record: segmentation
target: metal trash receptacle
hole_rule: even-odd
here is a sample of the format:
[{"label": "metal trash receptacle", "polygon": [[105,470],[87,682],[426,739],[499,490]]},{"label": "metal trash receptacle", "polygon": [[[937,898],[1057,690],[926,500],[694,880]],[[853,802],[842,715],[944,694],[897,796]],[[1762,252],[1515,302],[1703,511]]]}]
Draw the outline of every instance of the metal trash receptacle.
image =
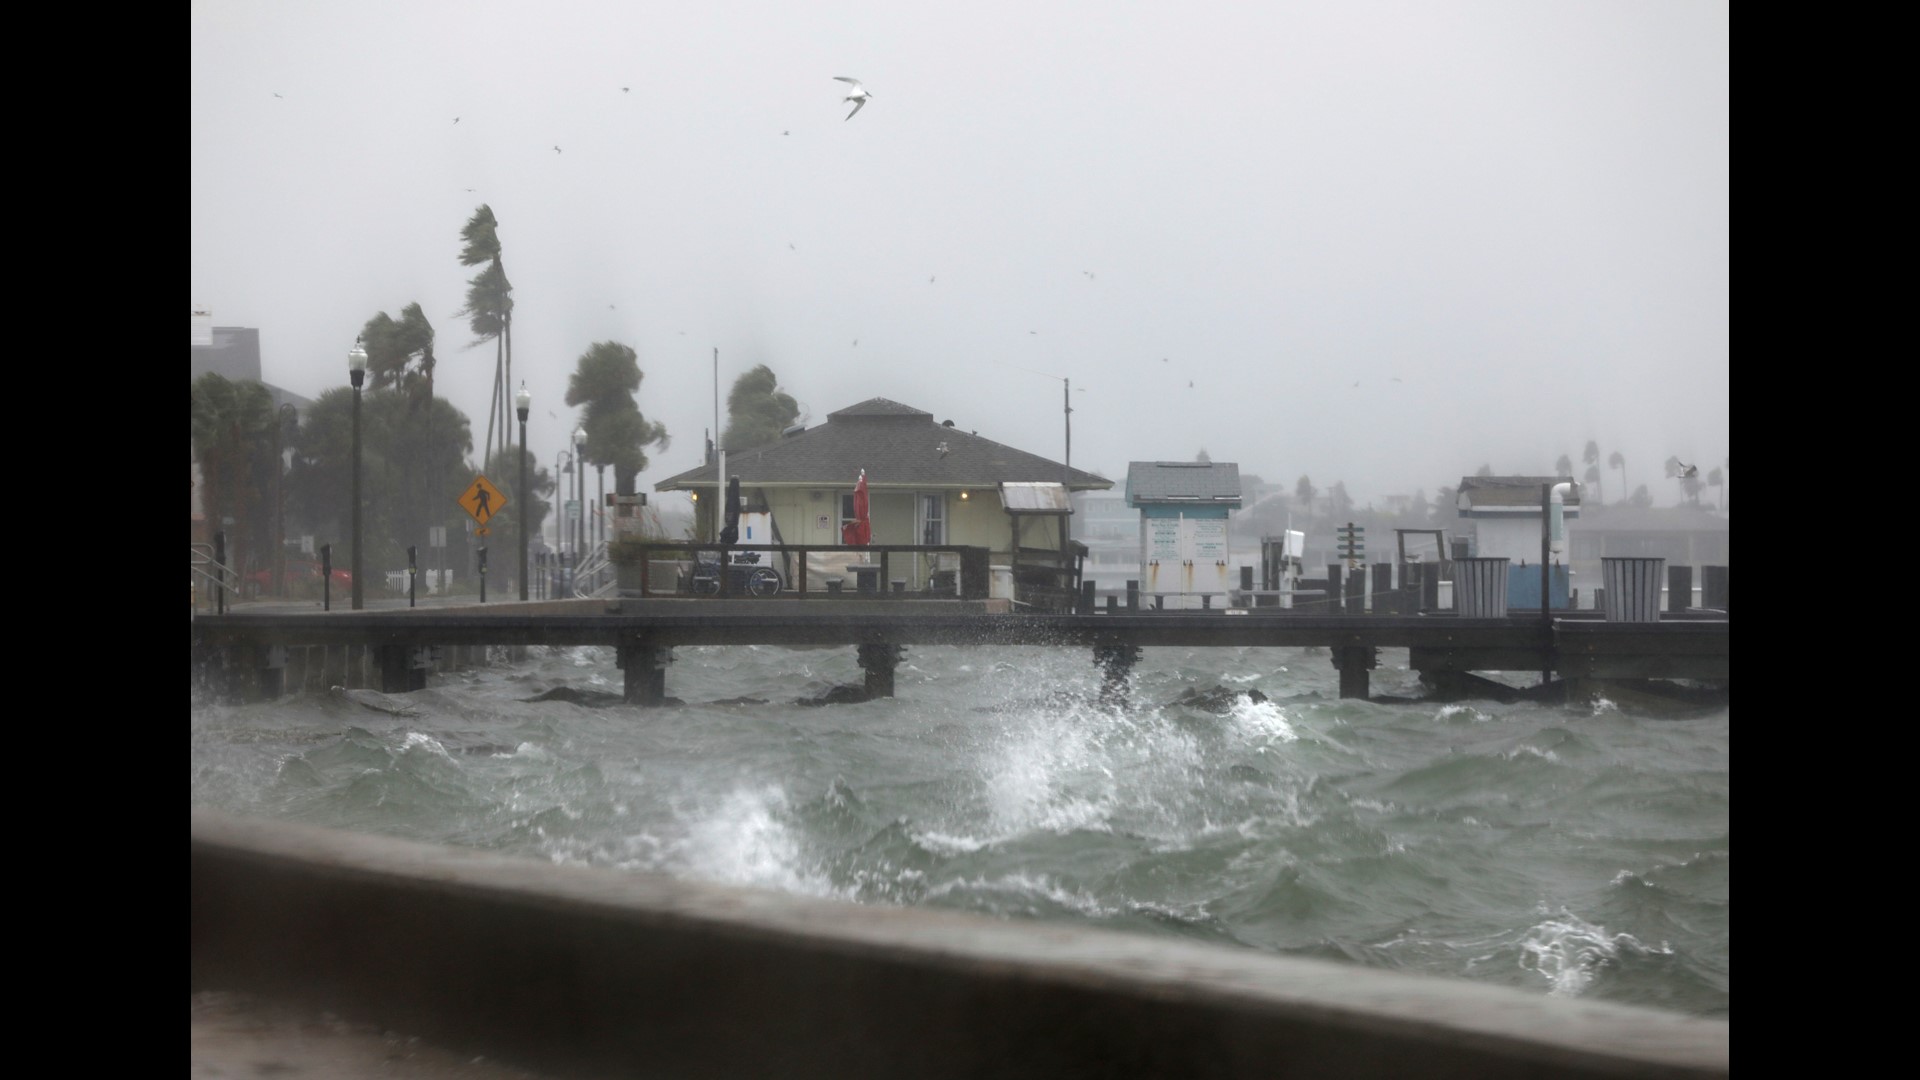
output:
[{"label": "metal trash receptacle", "polygon": [[1510,559],[1506,557],[1476,557],[1454,560],[1454,600],[1458,615],[1467,618],[1503,618],[1507,617],[1508,571]]},{"label": "metal trash receptacle", "polygon": [[1602,557],[1603,610],[1606,622],[1658,622],[1660,618],[1661,596],[1665,580],[1665,559],[1640,557]]}]

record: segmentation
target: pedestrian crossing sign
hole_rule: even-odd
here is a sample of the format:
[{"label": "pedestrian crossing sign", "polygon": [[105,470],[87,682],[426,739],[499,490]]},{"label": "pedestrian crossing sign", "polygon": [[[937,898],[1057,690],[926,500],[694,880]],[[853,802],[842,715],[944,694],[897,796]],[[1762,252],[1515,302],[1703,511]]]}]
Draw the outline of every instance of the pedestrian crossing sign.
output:
[{"label": "pedestrian crossing sign", "polygon": [[470,514],[479,525],[486,526],[497,512],[506,505],[508,499],[483,475],[479,475],[458,499],[459,504]]}]

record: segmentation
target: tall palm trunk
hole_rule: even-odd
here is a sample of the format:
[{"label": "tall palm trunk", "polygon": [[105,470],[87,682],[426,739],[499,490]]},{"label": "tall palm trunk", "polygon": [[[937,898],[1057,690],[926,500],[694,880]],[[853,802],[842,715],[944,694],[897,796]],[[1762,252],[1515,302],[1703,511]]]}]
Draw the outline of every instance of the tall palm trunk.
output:
[{"label": "tall palm trunk", "polygon": [[512,443],[508,409],[508,400],[512,395],[511,348],[511,308],[509,307],[502,320],[502,327],[504,343],[504,380],[500,398],[502,441],[502,450]]},{"label": "tall palm trunk", "polygon": [[489,460],[494,447],[494,435],[496,423],[500,416],[501,384],[504,363],[503,344],[500,337],[496,337],[496,371],[488,413],[488,426],[481,459],[483,464]]}]

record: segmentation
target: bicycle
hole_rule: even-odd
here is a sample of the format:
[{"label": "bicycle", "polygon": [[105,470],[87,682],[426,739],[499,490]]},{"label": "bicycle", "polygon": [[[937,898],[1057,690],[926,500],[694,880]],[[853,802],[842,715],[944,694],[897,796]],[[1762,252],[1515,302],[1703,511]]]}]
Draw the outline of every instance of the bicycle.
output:
[{"label": "bicycle", "polygon": [[[761,552],[742,552],[731,557],[728,569],[728,581],[734,594],[758,597],[771,597],[781,592],[784,584],[777,570],[771,567],[754,565],[761,557]],[[693,591],[699,595],[715,595],[719,593],[718,556],[714,555],[709,559],[703,551],[697,561],[692,582]]]}]

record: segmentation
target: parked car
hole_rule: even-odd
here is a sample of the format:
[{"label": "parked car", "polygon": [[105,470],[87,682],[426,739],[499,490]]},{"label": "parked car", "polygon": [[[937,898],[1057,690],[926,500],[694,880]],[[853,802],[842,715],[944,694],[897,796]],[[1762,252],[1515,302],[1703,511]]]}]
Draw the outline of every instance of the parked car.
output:
[{"label": "parked car", "polygon": [[[316,560],[288,559],[285,564],[285,578],[289,591],[318,594],[321,581],[321,563]],[[243,585],[246,595],[271,594],[273,589],[273,568],[267,567],[252,572],[244,578]],[[335,592],[351,589],[352,577],[350,571],[335,566],[331,571],[332,587]]]}]

